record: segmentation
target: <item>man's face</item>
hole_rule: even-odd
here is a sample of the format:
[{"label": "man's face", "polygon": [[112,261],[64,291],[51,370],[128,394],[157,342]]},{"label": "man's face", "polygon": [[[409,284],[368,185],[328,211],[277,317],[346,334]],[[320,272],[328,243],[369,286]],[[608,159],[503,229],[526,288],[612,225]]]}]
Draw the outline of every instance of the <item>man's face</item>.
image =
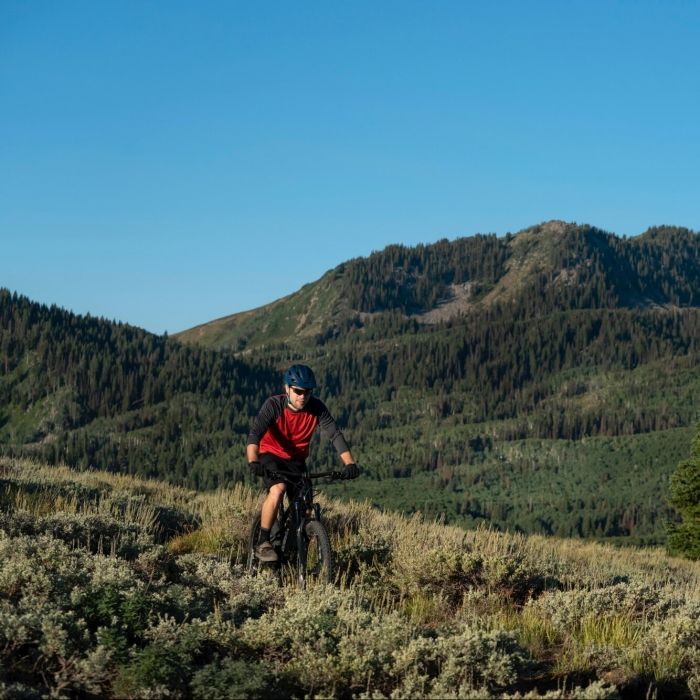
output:
[{"label": "man's face", "polygon": [[296,410],[302,409],[308,401],[311,396],[312,391],[309,389],[304,389],[292,386],[285,385],[290,407]]}]

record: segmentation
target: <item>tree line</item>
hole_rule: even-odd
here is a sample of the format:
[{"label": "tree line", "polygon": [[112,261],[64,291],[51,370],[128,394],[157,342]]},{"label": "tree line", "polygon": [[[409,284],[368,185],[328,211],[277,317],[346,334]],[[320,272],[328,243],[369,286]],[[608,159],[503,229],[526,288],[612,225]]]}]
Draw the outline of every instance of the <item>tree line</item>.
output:
[{"label": "tree line", "polygon": [[508,302],[518,308],[520,315],[528,315],[544,304],[547,309],[594,308],[612,308],[650,302],[680,306],[700,306],[700,234],[678,227],[655,227],[632,239],[621,238],[591,226],[565,226],[555,235],[544,225],[514,236],[479,235],[412,247],[392,245],[367,257],[351,260],[335,269],[342,287],[342,295],[357,312],[377,312],[393,310],[408,314],[429,310],[449,295],[449,285],[471,283],[473,300],[481,299],[496,283],[530,256],[538,261],[527,287]]}]

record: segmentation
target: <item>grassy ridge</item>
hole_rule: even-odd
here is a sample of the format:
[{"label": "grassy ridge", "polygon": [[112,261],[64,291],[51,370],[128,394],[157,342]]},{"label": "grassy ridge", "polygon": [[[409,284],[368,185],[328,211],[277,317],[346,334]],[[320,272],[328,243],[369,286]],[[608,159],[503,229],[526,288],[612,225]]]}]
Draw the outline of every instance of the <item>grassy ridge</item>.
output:
[{"label": "grassy ridge", "polygon": [[485,529],[467,531],[422,519],[379,512],[366,502],[342,502],[320,494],[339,564],[336,585],[300,592],[290,582],[280,587],[268,577],[250,578],[242,571],[248,527],[261,495],[243,485],[227,491],[196,493],[159,483],[98,472],[81,472],[4,458],[0,460],[0,688],[5,696],[196,697],[582,697],[597,698],[626,696],[697,697],[700,690],[700,564],[671,559],[655,548],[641,551],[559,539],[500,533]]},{"label": "grassy ridge", "polygon": [[175,337],[185,343],[202,344],[214,349],[227,349],[244,350],[248,346],[259,346],[269,342],[279,342],[299,335],[306,338],[321,334],[329,319],[339,321],[350,315],[347,305],[332,282],[339,276],[331,271],[315,282],[303,286],[299,291],[259,308],[227,316],[178,333]]}]

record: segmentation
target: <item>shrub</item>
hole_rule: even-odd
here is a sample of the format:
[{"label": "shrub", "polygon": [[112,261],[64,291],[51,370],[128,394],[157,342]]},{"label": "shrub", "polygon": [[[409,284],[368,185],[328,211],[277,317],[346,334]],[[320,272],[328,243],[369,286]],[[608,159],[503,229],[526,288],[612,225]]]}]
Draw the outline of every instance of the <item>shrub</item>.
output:
[{"label": "shrub", "polygon": [[[483,529],[469,531],[376,511],[368,505],[331,503],[326,511],[333,514],[332,538],[346,565],[338,586],[310,586],[305,592],[267,576],[248,576],[232,554],[219,547],[210,555],[162,542],[156,507],[173,505],[180,523],[193,522],[242,548],[250,514],[259,503],[247,489],[197,496],[119,477],[82,473],[80,487],[72,488],[68,471],[33,469],[24,476],[38,484],[29,494],[0,492],[5,509],[0,515],[0,689],[1,697],[323,697],[596,698],[617,697],[613,681],[627,694],[638,688],[685,696],[700,695],[699,565],[651,551],[618,550],[589,543],[517,536]],[[565,685],[560,679],[575,672],[592,681],[583,687]],[[19,467],[4,474],[18,484],[23,471]],[[550,689],[540,695],[533,685]]]},{"label": "shrub", "polygon": [[186,697],[186,691],[191,672],[186,655],[182,654],[179,649],[156,644],[152,644],[142,649],[138,649],[134,652],[130,661],[119,669],[112,688],[117,697],[136,698],[148,695],[152,697]]},{"label": "shrub", "polygon": [[269,671],[264,664],[240,659],[224,658],[213,661],[194,673],[190,685],[192,696],[195,700],[236,700],[247,697],[274,697],[270,682],[270,676]]},{"label": "shrub", "polygon": [[669,501],[677,510],[681,518],[681,522],[671,524],[668,529],[668,548],[670,553],[695,560],[700,559],[700,452],[691,458],[680,463],[671,478],[670,495]]},{"label": "shrub", "polygon": [[586,617],[603,617],[613,615],[624,615],[630,619],[645,620],[652,618],[662,618],[684,603],[683,597],[671,587],[662,586],[654,588],[643,582],[635,581],[592,589],[577,589],[565,591],[549,591],[527,602],[527,606],[549,621],[553,626],[562,631],[570,630]]}]

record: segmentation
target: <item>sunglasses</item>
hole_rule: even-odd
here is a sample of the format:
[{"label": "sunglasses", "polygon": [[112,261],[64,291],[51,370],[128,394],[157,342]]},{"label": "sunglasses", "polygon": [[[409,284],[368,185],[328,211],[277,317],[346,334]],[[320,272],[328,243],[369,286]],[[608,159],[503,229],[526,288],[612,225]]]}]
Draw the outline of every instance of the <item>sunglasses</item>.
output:
[{"label": "sunglasses", "polygon": [[304,389],[292,386],[291,389],[295,394],[305,396],[311,394],[312,389]]}]

